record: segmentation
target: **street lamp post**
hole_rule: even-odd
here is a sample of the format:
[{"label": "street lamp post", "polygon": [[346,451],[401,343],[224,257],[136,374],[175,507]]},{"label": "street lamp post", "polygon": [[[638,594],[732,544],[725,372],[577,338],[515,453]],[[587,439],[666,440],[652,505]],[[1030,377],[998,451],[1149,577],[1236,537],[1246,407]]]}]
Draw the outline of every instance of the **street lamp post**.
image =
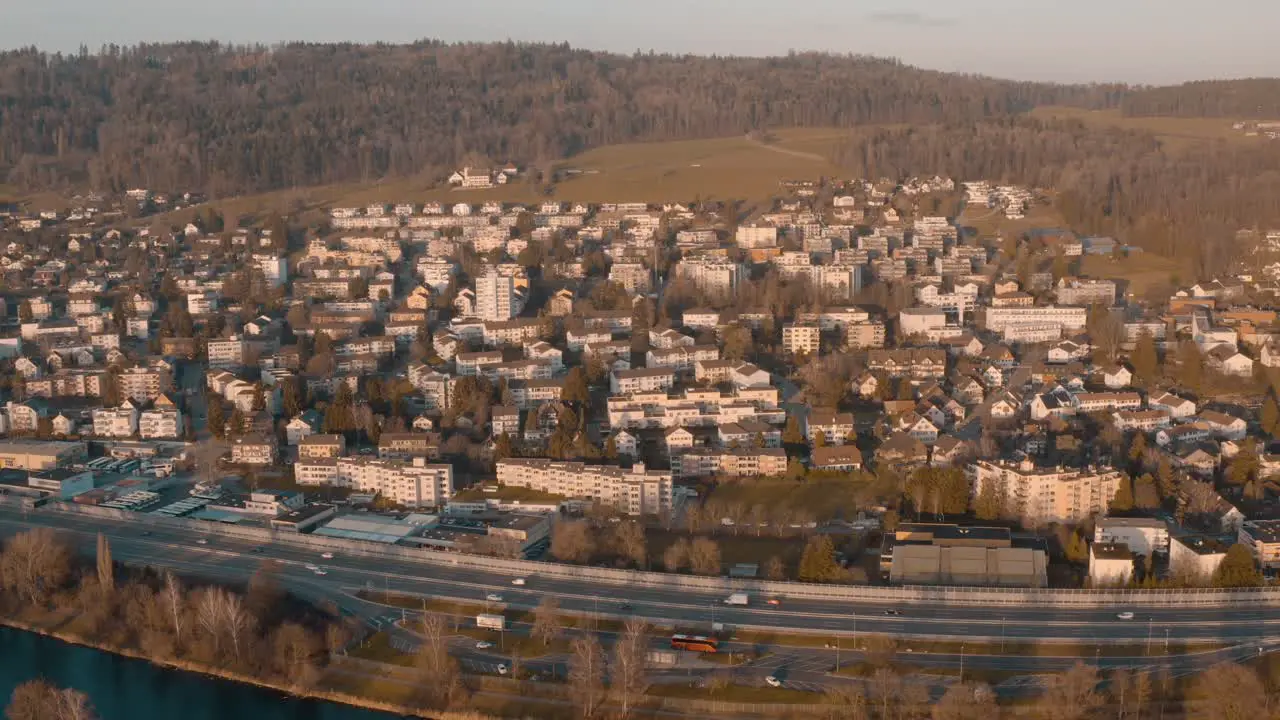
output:
[{"label": "street lamp post", "polygon": [[1005,649],[1006,625],[1006,617],[1002,615],[1001,622],[1001,652],[1003,653]]},{"label": "street lamp post", "polygon": [[961,649],[961,660],[960,667],[959,680],[962,684],[963,682],[965,659],[965,646],[963,642],[960,647]]}]

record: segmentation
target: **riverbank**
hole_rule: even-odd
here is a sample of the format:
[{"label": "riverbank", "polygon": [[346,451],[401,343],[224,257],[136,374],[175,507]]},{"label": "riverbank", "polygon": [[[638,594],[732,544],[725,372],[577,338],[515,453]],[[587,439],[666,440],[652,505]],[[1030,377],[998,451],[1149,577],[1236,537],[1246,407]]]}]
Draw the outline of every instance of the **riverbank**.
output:
[{"label": "riverbank", "polygon": [[365,696],[319,688],[301,688],[219,668],[211,667],[188,661],[149,657],[135,648],[120,647],[86,638],[75,633],[37,622],[0,616],[0,626],[14,630],[29,633],[64,643],[146,663],[159,669],[181,672],[235,683],[286,695],[292,698],[335,703],[359,709],[396,715],[401,717],[430,718],[437,720],[490,720],[487,716],[476,713],[463,713],[444,711],[433,711],[429,714],[422,710]]}]

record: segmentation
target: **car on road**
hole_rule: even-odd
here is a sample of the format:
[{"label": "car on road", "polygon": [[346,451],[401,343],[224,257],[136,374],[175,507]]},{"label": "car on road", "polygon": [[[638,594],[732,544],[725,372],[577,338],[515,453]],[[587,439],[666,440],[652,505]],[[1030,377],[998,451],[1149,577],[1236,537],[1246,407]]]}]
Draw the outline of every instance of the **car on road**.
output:
[{"label": "car on road", "polygon": [[522,577],[518,577],[511,581],[512,585],[517,586],[522,586],[526,585],[526,579]]},{"label": "car on road", "polygon": [[322,576],[327,575],[327,571],[323,569],[319,568],[317,568],[317,569],[313,571],[315,575]]},{"label": "car on road", "polygon": [[325,552],[320,555],[324,559],[333,559],[335,555],[331,552]]},{"label": "car on road", "polygon": [[776,607],[781,605],[781,600],[777,598],[769,598],[767,601],[767,605]]},{"label": "car on road", "polygon": [[304,565],[305,570],[306,569],[313,572],[319,569],[319,567],[312,563],[308,563]]},{"label": "car on road", "polygon": [[898,616],[902,615],[902,611],[895,609],[886,609],[883,613],[887,616]]},{"label": "car on road", "polygon": [[1116,618],[1123,620],[1132,620],[1135,616],[1133,612],[1128,611],[1124,611],[1117,614]]},{"label": "car on road", "polygon": [[488,602],[499,603],[503,602],[503,596],[499,594],[495,593],[491,593],[485,596]]},{"label": "car on road", "polygon": [[259,554],[264,552],[263,548],[259,547],[255,547],[251,549],[251,553]]},{"label": "car on road", "polygon": [[497,674],[505,676],[509,671],[508,666],[505,664],[498,664],[496,668]]},{"label": "car on road", "polygon": [[783,683],[780,679],[772,675],[765,678],[765,682],[771,687],[778,688],[782,687]]},{"label": "car on road", "polygon": [[633,606],[629,603],[622,603],[620,607],[621,611],[633,611]]},{"label": "car on road", "polygon": [[486,641],[480,641],[476,643],[475,648],[481,650],[485,650],[493,648],[493,643]]},{"label": "car on road", "polygon": [[145,537],[149,537],[153,535],[153,532],[149,530],[144,530],[141,534],[141,536]]},{"label": "car on road", "polygon": [[197,539],[197,544],[202,545],[206,545],[208,544],[208,540],[204,538]]}]

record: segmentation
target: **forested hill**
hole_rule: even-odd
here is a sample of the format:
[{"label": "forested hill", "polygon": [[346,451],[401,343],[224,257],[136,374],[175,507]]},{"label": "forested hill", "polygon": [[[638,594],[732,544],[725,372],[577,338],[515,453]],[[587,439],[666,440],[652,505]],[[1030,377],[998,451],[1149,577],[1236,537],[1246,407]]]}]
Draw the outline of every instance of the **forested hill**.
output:
[{"label": "forested hill", "polygon": [[1280,79],[1268,78],[1241,79],[1240,80],[1196,82],[1173,86],[1141,89],[1127,95],[1121,105],[1124,115],[1138,116],[1217,117],[1280,121]]},{"label": "forested hill", "polygon": [[772,58],[728,58],[658,55],[626,56],[570,49],[567,45],[489,44],[451,45],[427,41],[412,45],[292,45],[275,48],[235,48],[213,44],[150,45],[67,57],[24,50],[0,55],[0,178],[25,189],[82,184],[107,190],[139,186],[173,189],[202,189],[219,196],[278,188],[447,170],[463,163],[503,162],[533,163],[562,158],[591,147],[618,142],[724,136],[767,127],[846,126],[868,123],[952,123],[1004,117],[1044,104],[1116,107],[1125,89],[1112,86],[1070,86],[1016,82],[922,70],[875,58],[806,54]]}]

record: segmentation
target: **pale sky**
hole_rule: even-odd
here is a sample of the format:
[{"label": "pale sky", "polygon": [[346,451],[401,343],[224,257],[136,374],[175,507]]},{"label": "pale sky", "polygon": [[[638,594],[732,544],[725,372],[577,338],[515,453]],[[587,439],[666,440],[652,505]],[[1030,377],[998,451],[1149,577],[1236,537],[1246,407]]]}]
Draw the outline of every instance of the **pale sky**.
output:
[{"label": "pale sky", "polygon": [[1280,76],[1280,50],[1273,39],[1280,25],[1280,3],[1275,0],[925,0],[507,0],[63,0],[0,0],[0,49],[35,45],[45,50],[74,52],[82,43],[95,51],[103,44],[197,40],[271,44],[286,41],[404,42],[422,38],[462,41],[510,40],[567,42],[574,46],[630,53],[634,50],[702,54],[770,55],[798,49],[895,57],[922,67],[1034,80],[1164,83],[1232,77]]}]

